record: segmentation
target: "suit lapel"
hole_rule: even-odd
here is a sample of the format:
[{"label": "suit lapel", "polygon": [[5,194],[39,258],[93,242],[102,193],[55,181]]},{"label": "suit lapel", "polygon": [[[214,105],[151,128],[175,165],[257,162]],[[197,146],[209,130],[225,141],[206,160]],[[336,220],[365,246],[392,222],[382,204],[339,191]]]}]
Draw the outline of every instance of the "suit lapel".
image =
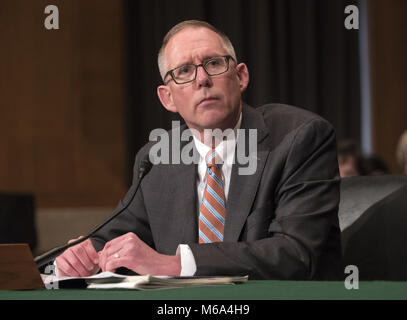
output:
[{"label": "suit lapel", "polygon": [[198,233],[197,226],[198,225],[197,218],[197,193],[196,186],[197,166],[193,164],[192,165],[179,164],[175,165],[171,165],[170,176],[170,178],[162,181],[172,181],[172,185],[171,192],[168,198],[168,201],[177,201],[176,205],[174,205],[175,211],[172,217],[173,221],[168,221],[168,223],[173,223],[179,226],[178,230],[180,231],[179,238],[182,243],[197,242]]},{"label": "suit lapel", "polygon": [[[198,238],[197,197],[197,189],[196,185],[197,173],[197,164],[184,164],[181,159],[180,164],[174,164],[168,165],[170,169],[163,172],[170,175],[167,179],[163,179],[162,181],[172,181],[172,185],[170,193],[168,196],[168,201],[177,201],[176,205],[174,205],[175,211],[173,217],[172,215],[173,221],[168,221],[168,223],[173,223],[179,226],[179,235],[180,243],[184,243],[197,242]],[[194,154],[198,154],[192,141],[189,142],[181,141],[180,146],[181,151],[187,144],[192,142]],[[181,127],[181,132],[186,129],[186,125]]]},{"label": "suit lapel", "polygon": [[[243,175],[239,174],[239,169],[248,166],[240,163],[237,158],[237,151],[235,154],[235,163],[233,164],[229,191],[226,207],[226,215],[224,237],[224,242],[234,242],[238,241],[240,234],[253,203],[260,180],[269,152],[268,146],[269,138],[262,116],[250,107],[243,105],[242,113],[242,122],[241,129],[257,129],[257,154],[250,155],[252,161],[257,161],[257,168],[253,175]],[[249,151],[249,141],[248,130],[245,130],[245,136],[239,135],[238,144],[244,143],[246,156]]]}]

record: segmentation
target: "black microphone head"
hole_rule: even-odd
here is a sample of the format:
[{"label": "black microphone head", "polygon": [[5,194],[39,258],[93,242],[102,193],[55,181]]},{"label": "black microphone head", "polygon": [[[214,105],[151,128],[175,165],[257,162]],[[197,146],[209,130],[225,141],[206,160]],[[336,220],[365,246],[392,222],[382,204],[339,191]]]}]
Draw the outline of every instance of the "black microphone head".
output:
[{"label": "black microphone head", "polygon": [[143,178],[151,169],[153,165],[149,158],[149,154],[147,153],[143,158],[140,163],[139,172],[139,179]]}]

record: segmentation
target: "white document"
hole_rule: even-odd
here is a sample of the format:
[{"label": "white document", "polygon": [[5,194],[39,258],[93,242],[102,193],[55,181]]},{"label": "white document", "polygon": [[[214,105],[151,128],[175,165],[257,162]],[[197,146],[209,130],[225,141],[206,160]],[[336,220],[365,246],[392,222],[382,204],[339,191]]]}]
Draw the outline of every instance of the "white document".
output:
[{"label": "white document", "polygon": [[160,276],[142,275],[130,276],[122,275],[110,272],[103,272],[92,276],[80,278],[80,277],[58,277],[47,275],[42,275],[44,284],[54,283],[65,284],[83,282],[88,289],[127,289],[150,290],[203,286],[218,285],[243,283],[248,280],[248,276],[223,276],[201,277],[180,277]]}]

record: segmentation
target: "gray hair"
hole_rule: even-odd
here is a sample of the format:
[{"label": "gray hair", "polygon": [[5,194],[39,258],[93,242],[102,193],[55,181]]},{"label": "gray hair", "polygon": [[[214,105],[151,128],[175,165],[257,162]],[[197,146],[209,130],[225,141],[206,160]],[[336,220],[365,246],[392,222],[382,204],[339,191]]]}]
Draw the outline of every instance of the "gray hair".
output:
[{"label": "gray hair", "polygon": [[187,28],[206,28],[218,34],[222,38],[226,52],[237,62],[235,51],[231,42],[229,38],[222,32],[210,24],[206,22],[198,20],[187,20],[177,24],[171,28],[165,36],[158,54],[158,63],[159,71],[163,81],[164,81],[164,77],[167,71],[168,66],[164,52],[167,45],[170,40],[174,35],[183,30]]}]

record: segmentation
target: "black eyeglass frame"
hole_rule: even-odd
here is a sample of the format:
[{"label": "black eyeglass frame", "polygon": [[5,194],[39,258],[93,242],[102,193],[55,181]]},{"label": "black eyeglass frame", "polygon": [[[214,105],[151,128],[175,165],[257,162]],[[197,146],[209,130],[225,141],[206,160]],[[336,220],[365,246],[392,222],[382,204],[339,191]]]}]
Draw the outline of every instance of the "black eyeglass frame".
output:
[{"label": "black eyeglass frame", "polygon": [[[198,67],[202,67],[204,71],[209,75],[207,76],[215,76],[220,75],[226,73],[229,69],[229,60],[232,59],[236,63],[235,59],[231,56],[230,55],[227,55],[223,56],[217,56],[209,58],[203,61],[202,62],[202,63],[197,65],[190,63],[182,65],[170,70],[165,74],[164,78],[164,84],[167,85],[171,80],[172,79],[175,83],[179,85],[181,84],[185,84],[193,81],[196,80],[197,72]],[[177,82],[173,74],[173,71],[179,68],[186,66],[187,65],[193,65],[195,68],[195,75],[193,79],[183,82]],[[219,57],[226,58],[226,62],[227,66],[226,70],[220,73],[214,74],[209,74],[205,68],[205,64],[216,58],[221,58]],[[165,79],[169,76],[167,75],[171,75],[171,79],[167,81],[165,81]]]}]

